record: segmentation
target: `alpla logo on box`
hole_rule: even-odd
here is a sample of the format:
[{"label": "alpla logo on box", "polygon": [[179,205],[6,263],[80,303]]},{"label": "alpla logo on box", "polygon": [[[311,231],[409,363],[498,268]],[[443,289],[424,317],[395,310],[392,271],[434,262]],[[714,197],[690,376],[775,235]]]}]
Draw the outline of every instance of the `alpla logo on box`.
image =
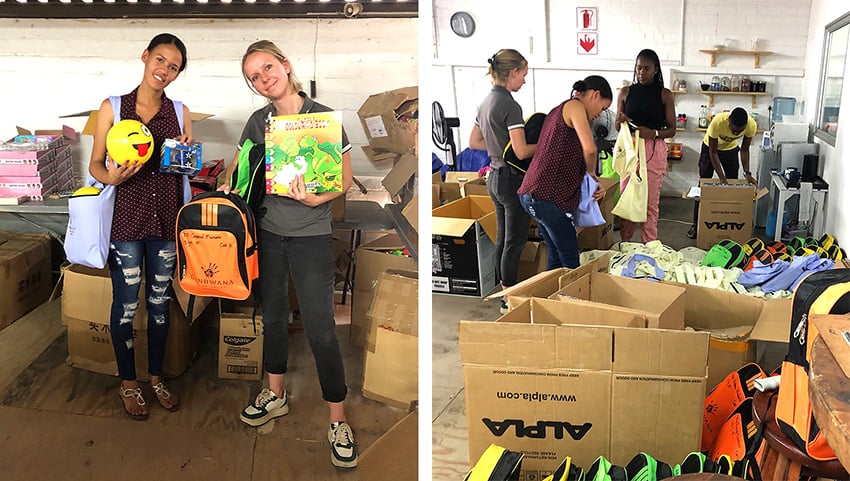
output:
[{"label": "alpla logo on box", "polygon": [[223,340],[226,344],[236,346],[243,346],[248,344],[252,342],[256,339],[255,337],[241,336],[224,336]]},{"label": "alpla logo on box", "polygon": [[510,430],[511,427],[515,428],[515,436],[518,438],[526,437],[536,439],[543,439],[547,438],[547,432],[551,433],[555,439],[563,439],[565,432],[573,439],[578,441],[582,439],[592,427],[592,423],[586,423],[579,425],[561,421],[546,421],[538,420],[536,424],[526,426],[523,420],[517,419],[506,419],[502,421],[495,421],[488,418],[483,418],[482,421],[493,435],[500,437]]},{"label": "alpla logo on box", "polygon": [[740,231],[744,229],[745,223],[725,222],[715,222],[704,222],[705,226],[709,229],[720,230],[735,230]]}]

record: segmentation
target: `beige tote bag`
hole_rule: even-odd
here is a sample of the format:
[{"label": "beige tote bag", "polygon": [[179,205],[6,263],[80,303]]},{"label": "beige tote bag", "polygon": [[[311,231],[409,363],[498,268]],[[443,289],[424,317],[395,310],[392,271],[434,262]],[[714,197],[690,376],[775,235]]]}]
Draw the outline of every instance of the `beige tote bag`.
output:
[{"label": "beige tote bag", "polygon": [[[622,145],[622,160],[618,161],[618,151],[615,145],[614,169],[622,168],[621,178],[627,178],[628,182],[612,212],[613,214],[630,221],[640,223],[647,222],[648,183],[646,163],[645,140],[640,138],[637,130],[633,141],[625,122],[621,127],[616,146]],[[616,162],[622,162],[623,166],[618,166]]]}]

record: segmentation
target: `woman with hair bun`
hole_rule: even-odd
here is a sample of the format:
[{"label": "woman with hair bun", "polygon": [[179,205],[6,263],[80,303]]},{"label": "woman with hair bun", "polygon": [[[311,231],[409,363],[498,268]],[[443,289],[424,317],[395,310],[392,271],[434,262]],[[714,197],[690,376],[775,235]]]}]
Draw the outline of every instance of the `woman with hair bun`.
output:
[{"label": "woman with hair bun", "polygon": [[[509,141],[518,158],[524,159],[531,158],[535,151],[535,145],[526,142],[522,109],[510,93],[516,92],[524,85],[529,63],[520,53],[512,49],[502,49],[488,59],[488,73],[492,78],[493,87],[480,105],[470,137],[469,146],[474,149],[486,150],[490,159],[490,176],[488,180],[488,191],[495,205],[498,232],[495,249],[496,253],[496,272],[503,288],[516,284],[520,256],[528,237],[530,219],[520,204],[516,192],[523,179],[523,172],[505,163],[504,154]],[[507,304],[503,299],[499,310],[507,312]]]},{"label": "woman with hair bun", "polygon": [[[573,96],[553,109],[546,117],[538,141],[536,152],[518,192],[521,205],[538,223],[548,251],[548,270],[560,267],[575,268],[579,266],[579,256],[576,231],[571,213],[577,209],[581,196],[581,185],[586,173],[595,177],[598,154],[590,127],[590,121],[598,116],[611,105],[613,96],[609,83],[601,76],[592,75],[573,84]],[[603,197],[604,191],[599,187],[593,196],[597,201]]]}]

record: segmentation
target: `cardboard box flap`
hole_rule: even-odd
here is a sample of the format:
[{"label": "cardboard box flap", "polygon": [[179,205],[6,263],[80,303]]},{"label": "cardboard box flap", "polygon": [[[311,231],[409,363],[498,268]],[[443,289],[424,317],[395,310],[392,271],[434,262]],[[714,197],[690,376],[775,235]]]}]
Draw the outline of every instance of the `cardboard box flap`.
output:
[{"label": "cardboard box flap", "polygon": [[477,172],[457,171],[446,171],[446,177],[445,182],[448,183],[452,182],[461,183],[465,183],[480,178]]},{"label": "cardboard box flap", "polygon": [[480,196],[468,196],[434,209],[432,213],[432,234],[450,235],[458,237],[463,235],[474,222],[478,222],[491,240],[495,240],[497,236],[497,221],[495,217],[495,207],[490,197]]},{"label": "cardboard box flap", "polygon": [[[99,110],[87,110],[71,114],[60,116],[60,118],[81,117],[87,116],[88,118],[81,134],[90,135],[94,135],[96,128],[98,114]],[[193,122],[199,122],[215,115],[214,114],[210,114],[195,112],[190,112],[190,117]]]},{"label": "cardboard box flap", "polygon": [[376,94],[370,95],[357,112],[359,116],[381,115],[389,106],[397,115],[409,114],[418,111],[418,86],[411,86],[409,87],[404,87]]},{"label": "cardboard box flap", "polygon": [[709,335],[704,332],[670,330],[666,329],[636,329],[622,328],[614,331],[614,370],[619,373],[649,374],[675,376],[691,376],[704,379],[708,363]]},{"label": "cardboard box flap", "polygon": [[398,234],[390,233],[374,240],[360,245],[358,249],[372,250],[377,251],[389,251],[406,248]]},{"label": "cardboard box flap", "polygon": [[568,302],[563,302],[557,299],[532,299],[532,323],[588,325],[627,327],[643,328],[647,326],[647,318],[645,313],[632,309],[623,309],[583,300],[572,300]]},{"label": "cardboard box flap", "polygon": [[750,339],[755,340],[786,343],[789,342],[792,306],[792,299],[770,299],[764,300],[762,310],[750,334]]},{"label": "cardboard box flap", "polygon": [[504,297],[509,298],[513,296],[520,297],[536,297],[547,298],[559,290],[562,286],[560,279],[566,275],[565,282],[571,282],[591,272],[607,272],[613,253],[607,253],[575,269],[559,268],[539,273],[513,286],[504,289],[486,297],[486,299],[492,299]]},{"label": "cardboard box flap", "polygon": [[417,479],[418,473],[418,411],[414,411],[398,422],[366,449],[360,457],[357,470],[360,474],[360,479],[372,481],[392,481]]},{"label": "cardboard box flap", "polygon": [[417,160],[415,155],[411,154],[406,154],[401,156],[399,160],[390,171],[382,180],[382,184],[389,193],[393,196],[397,195],[407,183],[409,179],[415,175],[417,170]]},{"label": "cardboard box flap", "polygon": [[473,321],[460,321],[459,326],[459,339],[462,364],[513,367],[525,367],[539,369],[585,369],[610,370],[612,359],[611,328],[598,326],[559,326],[548,324],[532,324],[528,318],[524,323],[503,321],[495,322]]},{"label": "cardboard box flap", "polygon": [[418,336],[418,277],[415,272],[390,270],[383,272],[379,276],[372,303],[368,313],[373,322],[370,330],[384,329],[408,335]]},{"label": "cardboard box flap", "polygon": [[475,219],[447,218],[446,217],[432,217],[432,235],[444,235],[456,237],[462,237],[476,221]]},{"label": "cardboard box flap", "polygon": [[685,289],[685,326],[705,330],[723,329],[748,324],[755,324],[762,312],[763,300],[754,297],[742,295],[727,291],[687,284],[673,283]]}]

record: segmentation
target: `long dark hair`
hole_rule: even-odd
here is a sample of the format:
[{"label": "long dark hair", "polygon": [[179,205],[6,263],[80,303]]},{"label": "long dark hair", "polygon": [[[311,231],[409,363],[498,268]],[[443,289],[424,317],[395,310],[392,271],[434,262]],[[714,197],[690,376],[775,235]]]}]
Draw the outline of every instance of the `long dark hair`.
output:
[{"label": "long dark hair", "polygon": [[148,52],[152,52],[154,48],[160,45],[174,45],[180,52],[182,56],[182,61],[178,72],[184,71],[188,60],[186,48],[183,42],[179,38],[172,34],[168,33],[162,33],[155,36],[150,42],[146,49]]},{"label": "long dark hair", "polygon": [[[660,60],[656,52],[651,49],[644,49],[639,52],[636,58],[636,65],[638,60],[641,59],[647,60],[654,63],[656,67],[656,71],[653,79],[653,83],[662,87],[664,86],[663,76],[661,70]],[[633,72],[633,83],[638,83],[636,72]]]},{"label": "long dark hair", "polygon": [[590,90],[598,90],[602,98],[609,100],[613,100],[613,94],[610,85],[606,79],[597,75],[591,75],[582,80],[575,82],[573,86],[573,91],[576,93],[581,93]]}]

